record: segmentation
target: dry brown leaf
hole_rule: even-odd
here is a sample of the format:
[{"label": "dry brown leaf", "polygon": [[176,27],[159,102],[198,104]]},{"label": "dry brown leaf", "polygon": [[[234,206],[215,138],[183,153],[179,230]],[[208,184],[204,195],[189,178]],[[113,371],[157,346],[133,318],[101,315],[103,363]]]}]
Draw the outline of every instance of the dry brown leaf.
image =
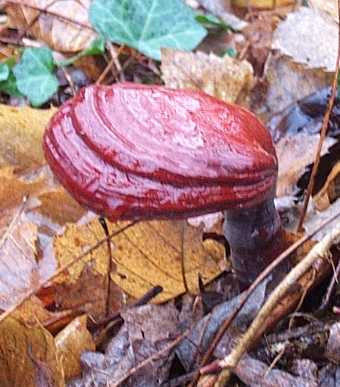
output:
[{"label": "dry brown leaf", "polygon": [[339,197],[339,186],[340,164],[339,160],[334,166],[329,174],[325,183],[323,187],[313,199],[313,202],[317,210],[322,211],[329,207],[330,203],[335,202],[333,201]]},{"label": "dry brown leaf", "polygon": [[65,379],[66,381],[81,374],[80,355],[85,351],[95,351],[95,344],[91,335],[86,326],[87,322],[87,316],[83,315],[75,319],[62,330],[55,338],[55,342],[59,359],[63,367]]},{"label": "dry brown leaf", "polygon": [[321,13],[314,9],[302,7],[296,12],[288,14],[287,19],[280,23],[275,33],[274,31],[272,48],[279,50],[282,54],[290,56],[295,62],[303,64],[310,68],[322,68],[330,72],[334,72],[336,62],[337,48],[338,25],[325,13]]},{"label": "dry brown leaf", "polygon": [[13,168],[9,167],[7,168],[0,168],[0,211],[3,211],[9,208],[19,205],[24,197],[28,195],[33,196],[41,194],[48,189],[46,177],[42,171],[34,176],[30,177],[22,177],[16,176],[13,172]]},{"label": "dry brown leaf", "polygon": [[[338,199],[330,205],[327,209],[320,212],[312,208],[309,209],[303,226],[306,233],[310,233],[317,228],[324,222],[328,219],[340,212],[340,199]],[[314,240],[320,241],[324,237],[329,234],[332,229],[334,228],[337,223],[339,223],[339,219],[335,219],[334,221],[329,224],[325,227],[313,237]]]},{"label": "dry brown leaf", "polygon": [[[305,171],[306,166],[310,164],[314,161],[317,147],[319,140],[319,135],[310,135],[302,132],[294,135],[288,135],[281,139],[276,145],[276,149],[279,162],[279,171],[277,191],[277,195],[278,197],[292,194],[298,180]],[[325,154],[328,150],[330,146],[334,144],[335,140],[330,138],[326,138],[322,150],[321,155]]]},{"label": "dry brown leaf", "polygon": [[18,209],[15,209],[6,214],[2,214],[0,223],[0,309],[5,310],[21,298],[25,292],[38,284],[40,278],[38,265],[36,261],[36,248],[35,244],[37,239],[37,226],[29,222],[25,214]]},{"label": "dry brown leaf", "polygon": [[11,27],[21,30],[27,30],[36,38],[45,42],[51,48],[57,51],[66,52],[76,52],[88,47],[96,36],[96,34],[90,26],[88,18],[88,9],[90,4],[90,0],[69,0],[66,2],[63,0],[11,0],[6,7],[6,11],[9,17]]},{"label": "dry brown leaf", "polygon": [[194,53],[179,51],[172,49],[162,49],[162,65],[161,63],[162,77],[167,87],[175,88],[187,88],[195,90],[203,90],[208,94],[227,102],[243,102],[253,84],[253,74],[251,65],[248,62],[235,59],[228,56],[221,58],[213,54],[208,55],[201,52]]},{"label": "dry brown leaf", "polygon": [[9,317],[0,323],[0,375],[1,387],[43,387],[65,387],[63,372],[61,365],[57,357],[56,349],[53,336],[39,324],[30,327],[21,321],[11,317]]},{"label": "dry brown leaf", "polygon": [[[113,255],[117,268],[116,272],[111,274],[113,281],[126,292],[138,299],[154,286],[159,285],[165,289],[156,299],[157,302],[168,300],[184,292],[184,288],[181,271],[181,231],[185,229],[184,237],[185,267],[187,281],[191,292],[197,292],[198,274],[200,274],[204,282],[208,282],[221,272],[219,265],[224,256],[224,248],[216,242],[209,240],[201,241],[202,230],[186,225],[182,222],[157,221],[139,223],[113,238]],[[57,258],[60,265],[65,264],[104,237],[103,231],[97,220],[84,226],[68,225],[64,234],[55,238],[54,249]],[[94,252],[86,257],[80,264],[72,266],[68,272],[70,278],[64,276],[59,278],[59,282],[78,280],[85,267],[91,265],[91,270],[102,276],[107,273],[108,263],[107,247],[104,243]],[[128,223],[110,223],[110,232],[116,231]]]},{"label": "dry brown leaf", "polygon": [[337,0],[308,0],[308,2],[312,7],[323,11],[326,12],[331,15],[336,22],[338,22],[338,13]]},{"label": "dry brown leaf", "polygon": [[282,6],[294,5],[296,1],[297,0],[232,0],[232,4],[235,6],[242,7],[265,8],[284,7]]},{"label": "dry brown leaf", "polygon": [[256,113],[266,113],[270,115],[274,114],[283,110],[300,99],[301,99],[324,87],[329,86],[332,80],[332,73],[327,73],[320,69],[310,69],[300,64],[293,62],[290,58],[280,55],[272,55],[266,65],[266,70],[265,74],[268,86],[267,90],[265,94],[265,98],[263,98],[263,92],[260,94],[261,98],[257,108],[255,109]]},{"label": "dry brown leaf", "polygon": [[74,223],[78,221],[81,217],[85,215],[86,210],[83,209],[66,191],[62,186],[58,185],[50,190],[39,195],[40,206],[37,209],[38,212],[52,220],[56,224],[63,225],[67,223]]},{"label": "dry brown leaf", "polygon": [[49,120],[56,110],[53,108],[46,110],[41,110],[24,107],[17,108],[6,105],[0,105],[0,167],[7,166],[14,166],[18,172],[40,166],[45,163],[42,147],[42,136]]}]

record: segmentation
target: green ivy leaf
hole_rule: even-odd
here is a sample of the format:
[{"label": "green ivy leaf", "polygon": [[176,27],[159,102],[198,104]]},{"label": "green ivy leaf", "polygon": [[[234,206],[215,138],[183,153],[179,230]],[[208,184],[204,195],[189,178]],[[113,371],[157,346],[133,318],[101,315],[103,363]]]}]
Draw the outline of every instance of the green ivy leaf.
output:
[{"label": "green ivy leaf", "polygon": [[213,29],[217,29],[222,31],[226,31],[231,30],[232,32],[232,28],[222,20],[210,14],[202,15],[204,14],[197,14],[195,18],[197,22],[198,22],[204,27],[208,29],[210,28]]},{"label": "green ivy leaf", "polygon": [[23,53],[20,62],[15,66],[13,70],[17,83],[18,90],[27,97],[33,106],[40,106],[50,98],[58,89],[58,81],[54,73],[55,66],[51,50],[47,48],[26,48]]},{"label": "green ivy leaf", "polygon": [[[18,89],[17,90],[16,79],[12,70],[16,62],[14,57],[10,57],[2,63],[0,65],[0,73],[2,73],[0,84],[0,91],[4,92],[4,93],[9,95],[18,97],[22,96],[22,95]],[[7,73],[7,78],[6,76]]]},{"label": "green ivy leaf", "polygon": [[159,0],[94,0],[91,4],[89,12],[90,20],[95,29],[107,39],[120,44],[125,44],[138,50],[148,56],[155,59],[160,60],[161,55],[160,48],[165,47],[175,48],[185,50],[193,50],[205,36],[207,32],[200,24],[196,22],[194,12],[180,0],[173,0],[169,1]]},{"label": "green ivy leaf", "polygon": [[10,71],[9,66],[5,63],[0,63],[0,81],[4,81],[8,79]]}]

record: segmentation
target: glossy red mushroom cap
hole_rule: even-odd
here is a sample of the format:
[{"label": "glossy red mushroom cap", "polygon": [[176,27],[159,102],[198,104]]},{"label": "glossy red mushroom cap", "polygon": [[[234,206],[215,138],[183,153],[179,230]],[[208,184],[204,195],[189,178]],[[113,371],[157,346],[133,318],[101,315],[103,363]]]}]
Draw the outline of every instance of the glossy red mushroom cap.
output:
[{"label": "glossy red mushroom cap", "polygon": [[222,209],[252,207],[274,193],[277,174],[277,160],[270,133],[253,114],[238,106],[225,103],[201,92],[186,90],[174,90],[159,86],[150,86],[125,83],[111,86],[93,86],[82,89],[78,95],[64,104],[51,120],[44,136],[44,149],[47,161],[55,175],[80,204],[112,220],[182,217],[197,215]]}]

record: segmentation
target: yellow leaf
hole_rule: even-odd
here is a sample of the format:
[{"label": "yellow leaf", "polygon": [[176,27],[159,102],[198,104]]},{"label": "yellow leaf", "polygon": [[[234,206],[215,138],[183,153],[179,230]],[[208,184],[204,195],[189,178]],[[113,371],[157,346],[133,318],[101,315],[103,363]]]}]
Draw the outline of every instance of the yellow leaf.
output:
[{"label": "yellow leaf", "polygon": [[55,344],[53,336],[40,325],[29,326],[18,320],[11,317],[9,317],[0,323],[0,375],[1,387],[34,387],[38,386],[63,387],[65,386],[61,365],[57,357]]},{"label": "yellow leaf", "polygon": [[22,171],[26,169],[32,169],[45,163],[42,147],[42,136],[48,122],[56,110],[54,109],[42,110],[34,109],[27,107],[22,107],[18,108],[5,105],[0,105],[0,167],[9,166],[14,166],[16,171]]},{"label": "yellow leaf", "polygon": [[84,315],[75,319],[62,330],[55,338],[58,356],[62,364],[66,381],[81,374],[80,357],[83,351],[95,351],[95,344],[91,335],[86,326],[88,316]]},{"label": "yellow leaf", "polygon": [[[113,238],[113,256],[116,266],[116,271],[110,275],[114,282],[126,292],[134,297],[138,298],[151,288],[157,285],[162,286],[164,290],[154,301],[161,302],[172,298],[184,292],[181,266],[182,252],[181,246],[183,245],[185,273],[190,291],[196,293],[199,274],[205,283],[211,280],[221,273],[220,264],[224,257],[224,247],[212,240],[202,241],[202,230],[191,226],[182,221],[152,221],[138,223]],[[104,233],[98,221],[97,219],[84,226],[68,225],[64,234],[55,238],[54,249],[59,265],[65,264],[104,237]],[[69,281],[77,281],[85,265],[91,263],[91,267],[99,273],[103,274],[107,272],[108,264],[108,256],[107,247],[105,243],[84,259],[81,263],[73,266],[69,269]],[[127,222],[109,223],[110,233],[117,231],[127,224]],[[65,275],[58,281],[66,281]]]}]

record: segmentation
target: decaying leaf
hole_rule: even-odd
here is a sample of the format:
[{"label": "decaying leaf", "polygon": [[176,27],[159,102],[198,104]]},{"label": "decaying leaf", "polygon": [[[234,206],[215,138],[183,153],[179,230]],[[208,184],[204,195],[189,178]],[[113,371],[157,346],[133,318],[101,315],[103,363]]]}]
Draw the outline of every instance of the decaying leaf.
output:
[{"label": "decaying leaf", "polygon": [[[305,171],[306,166],[314,162],[317,147],[319,140],[319,135],[311,135],[301,132],[294,135],[288,135],[281,139],[276,145],[276,149],[279,162],[279,173],[277,191],[277,196],[291,195],[293,192],[296,184],[298,180]],[[325,154],[328,150],[330,146],[334,144],[335,140],[328,137],[323,145],[321,155]]]},{"label": "decaying leaf", "polygon": [[334,71],[335,67],[338,43],[337,38],[338,26],[329,16],[314,9],[302,7],[297,11],[289,14],[286,20],[280,23],[277,29],[274,33],[272,48],[278,50],[283,54],[290,56],[294,61],[305,65],[310,68],[322,68],[330,72]]},{"label": "decaying leaf", "polygon": [[61,365],[57,357],[56,349],[53,336],[39,324],[29,326],[19,320],[9,317],[0,323],[0,375],[1,387],[65,387],[63,372]]},{"label": "decaying leaf", "polygon": [[91,335],[86,326],[87,316],[83,315],[75,319],[69,324],[55,337],[55,341],[58,355],[63,368],[66,381],[81,374],[80,357],[83,351],[95,351],[95,344]]},{"label": "decaying leaf", "polygon": [[[185,225],[184,222],[153,221],[139,223],[113,238],[113,257],[117,267],[116,272],[111,274],[112,280],[127,293],[137,298],[142,296],[151,288],[157,285],[162,286],[164,290],[155,300],[159,302],[167,300],[184,292],[184,287],[181,268],[181,249],[183,237],[183,244],[186,278],[189,287],[192,292],[197,292],[198,276],[199,274],[205,283],[211,280],[221,272],[219,264],[224,256],[224,248],[216,242],[209,240],[202,242],[202,233],[201,229]],[[104,237],[100,224],[96,220],[84,226],[68,225],[64,234],[54,239],[54,250],[60,266],[68,262]],[[68,272],[69,277],[60,277],[58,282],[69,281],[77,281],[87,264],[100,276],[107,274],[108,262],[107,246],[103,244],[94,252],[83,259],[81,263],[71,267]],[[128,223],[110,224],[110,232],[117,231]]]},{"label": "decaying leaf", "polygon": [[62,186],[58,185],[56,187],[43,193],[39,195],[40,206],[37,209],[38,212],[52,220],[55,223],[62,225],[69,222],[71,223],[75,223],[84,216],[86,211],[68,194]]},{"label": "decaying leaf", "polygon": [[294,5],[296,1],[294,0],[232,0],[232,4],[235,6],[242,7],[265,8],[270,8],[286,6],[290,5]]},{"label": "decaying leaf", "polygon": [[13,304],[28,290],[33,286],[37,286],[40,277],[38,267],[36,260],[36,249],[35,244],[37,237],[37,227],[28,221],[24,213],[21,213],[16,209],[5,216],[1,216],[0,227],[0,233],[1,237],[0,242],[0,309],[6,310],[9,306]]},{"label": "decaying leaf", "polygon": [[336,22],[338,22],[338,13],[337,0],[308,0],[308,2],[312,7],[323,11],[326,12],[331,15]]},{"label": "decaying leaf", "polygon": [[[335,200],[328,208],[322,211],[317,210],[312,208],[307,212],[307,215],[303,226],[306,233],[310,233],[318,227],[324,222],[340,212],[340,199]],[[313,239],[319,241],[328,234],[335,226],[340,220],[336,219],[326,226],[314,236],[313,235]]]},{"label": "decaying leaf", "polygon": [[92,29],[88,20],[88,9],[90,4],[90,0],[75,0],[67,1],[67,6],[64,0],[26,0],[22,1],[18,0],[11,0],[6,7],[6,11],[9,17],[11,27],[26,31],[26,30],[36,38],[42,40],[51,48],[57,51],[66,52],[75,52],[85,49],[95,39],[96,34]]},{"label": "decaying leaf", "polygon": [[28,195],[31,196],[38,195],[44,192],[48,189],[46,179],[44,173],[41,171],[34,176],[27,177],[21,177],[14,174],[12,166],[5,168],[0,168],[0,211],[6,210],[11,207],[15,207],[21,203],[23,198]]},{"label": "decaying leaf", "polygon": [[325,183],[323,187],[313,199],[316,208],[320,211],[324,210],[329,207],[330,203],[331,203],[340,196],[339,193],[339,187],[340,165],[339,160],[334,166],[329,174]]},{"label": "decaying leaf", "polygon": [[261,99],[257,112],[262,113],[266,112],[271,115],[280,112],[290,105],[320,89],[331,84],[332,77],[332,73],[327,73],[320,69],[312,69],[298,63],[293,62],[289,57],[279,54],[271,55],[266,65],[266,69],[265,74],[268,86],[265,99]]},{"label": "decaying leaf", "polygon": [[162,77],[166,85],[172,88],[187,88],[195,90],[202,90],[209,94],[227,102],[235,102],[242,103],[253,84],[253,75],[251,65],[245,61],[241,61],[232,58],[227,55],[221,58],[213,54],[208,55],[202,52],[192,53],[178,51],[171,49],[162,49]]},{"label": "decaying leaf", "polygon": [[0,167],[7,166],[14,166],[17,172],[43,165],[45,162],[41,145],[43,133],[49,120],[56,110],[53,108],[46,110],[40,110],[27,107],[22,107],[18,108],[5,105],[0,105]]}]

